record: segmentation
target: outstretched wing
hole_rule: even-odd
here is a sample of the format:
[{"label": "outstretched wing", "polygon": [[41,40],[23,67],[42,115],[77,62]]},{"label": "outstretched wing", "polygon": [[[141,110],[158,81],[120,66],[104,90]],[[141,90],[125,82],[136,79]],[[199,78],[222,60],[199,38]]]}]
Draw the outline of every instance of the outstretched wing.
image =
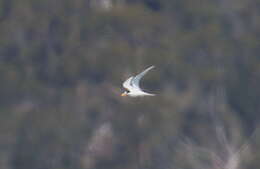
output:
[{"label": "outstretched wing", "polygon": [[144,71],[137,75],[132,79],[131,80],[131,85],[135,87],[135,88],[139,88],[140,90],[140,86],[139,86],[141,78],[149,71],[155,67],[156,66],[150,66],[150,67],[144,70]]},{"label": "outstretched wing", "polygon": [[129,90],[129,91],[133,88],[132,83],[132,79],[135,77],[132,76],[126,80],[123,84],[123,87]]}]

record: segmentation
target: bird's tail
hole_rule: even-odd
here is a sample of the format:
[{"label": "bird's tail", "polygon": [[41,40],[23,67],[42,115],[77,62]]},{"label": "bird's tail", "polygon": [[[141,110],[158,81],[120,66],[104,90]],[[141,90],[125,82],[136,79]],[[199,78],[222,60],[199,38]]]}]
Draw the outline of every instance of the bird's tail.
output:
[{"label": "bird's tail", "polygon": [[157,94],[145,93],[145,95],[150,96],[155,96]]}]

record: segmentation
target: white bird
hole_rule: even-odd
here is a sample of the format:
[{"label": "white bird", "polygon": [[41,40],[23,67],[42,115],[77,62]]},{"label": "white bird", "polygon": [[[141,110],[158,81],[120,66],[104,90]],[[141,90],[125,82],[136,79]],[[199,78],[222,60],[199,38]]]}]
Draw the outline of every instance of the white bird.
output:
[{"label": "white bird", "polygon": [[132,76],[126,80],[123,84],[123,87],[126,89],[128,89],[122,93],[121,96],[129,96],[133,97],[144,96],[155,96],[155,94],[151,94],[143,91],[140,87],[139,85],[140,83],[141,78],[150,70],[154,68],[154,66],[150,66],[150,67],[146,69],[142,72],[139,74],[135,76]]}]

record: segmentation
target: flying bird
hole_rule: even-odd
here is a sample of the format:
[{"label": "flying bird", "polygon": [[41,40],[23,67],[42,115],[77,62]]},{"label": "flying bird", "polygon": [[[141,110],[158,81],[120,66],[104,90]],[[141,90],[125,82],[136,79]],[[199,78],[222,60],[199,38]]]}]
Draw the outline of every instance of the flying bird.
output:
[{"label": "flying bird", "polygon": [[140,87],[140,81],[143,76],[149,71],[154,68],[154,66],[150,66],[150,67],[146,69],[142,72],[139,74],[135,76],[132,76],[126,80],[123,84],[123,87],[127,90],[125,91],[120,95],[123,96],[137,97],[142,96],[155,96],[155,94],[151,94],[143,91]]}]

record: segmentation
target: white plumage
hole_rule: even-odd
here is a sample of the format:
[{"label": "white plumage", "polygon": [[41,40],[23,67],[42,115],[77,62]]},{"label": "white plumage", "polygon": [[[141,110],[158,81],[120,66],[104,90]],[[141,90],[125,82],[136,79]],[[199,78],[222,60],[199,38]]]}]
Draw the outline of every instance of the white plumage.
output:
[{"label": "white plumage", "polygon": [[150,67],[146,69],[142,72],[139,74],[135,76],[132,76],[126,80],[123,84],[123,87],[127,89],[127,91],[125,91],[125,92],[120,95],[122,96],[129,96],[133,97],[144,96],[154,96],[154,94],[151,94],[143,91],[140,87],[140,81],[143,76],[149,71],[154,68],[154,66],[150,66]]}]

